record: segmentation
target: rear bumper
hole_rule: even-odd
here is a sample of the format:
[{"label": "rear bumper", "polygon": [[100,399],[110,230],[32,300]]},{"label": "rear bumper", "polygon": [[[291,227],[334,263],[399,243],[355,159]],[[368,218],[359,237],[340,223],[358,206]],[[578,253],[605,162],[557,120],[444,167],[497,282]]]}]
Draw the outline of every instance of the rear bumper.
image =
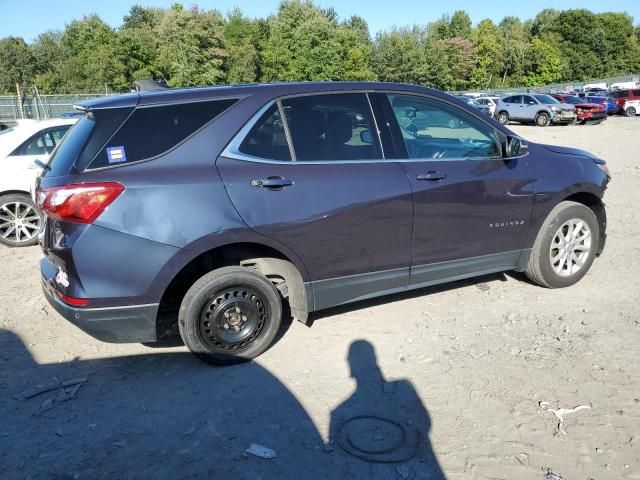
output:
[{"label": "rear bumper", "polygon": [[157,341],[156,324],[156,317],[159,305],[155,304],[117,307],[93,308],[76,308],[68,305],[60,300],[56,294],[52,285],[43,277],[43,288],[44,294],[49,303],[59,314],[85,332],[99,340],[112,343],[138,343],[153,342]]}]

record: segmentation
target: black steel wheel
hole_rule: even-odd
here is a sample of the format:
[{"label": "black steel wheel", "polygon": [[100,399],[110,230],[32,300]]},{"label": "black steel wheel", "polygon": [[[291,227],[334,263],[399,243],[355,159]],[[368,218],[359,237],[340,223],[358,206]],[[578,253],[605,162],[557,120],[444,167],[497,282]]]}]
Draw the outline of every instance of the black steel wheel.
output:
[{"label": "black steel wheel", "polygon": [[270,347],[281,325],[282,309],[280,294],[268,279],[256,271],[245,267],[225,267],[213,271],[203,276],[189,289],[182,302],[179,314],[179,326],[180,334],[184,342],[193,353],[206,362],[218,365],[233,364],[249,360],[258,356]]}]

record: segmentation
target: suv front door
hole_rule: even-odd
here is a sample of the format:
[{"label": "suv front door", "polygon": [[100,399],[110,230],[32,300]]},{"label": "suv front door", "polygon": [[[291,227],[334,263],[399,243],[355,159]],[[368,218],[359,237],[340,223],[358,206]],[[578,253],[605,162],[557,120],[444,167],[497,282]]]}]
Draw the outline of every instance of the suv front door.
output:
[{"label": "suv front door", "polygon": [[217,160],[217,165],[230,197],[242,218],[251,229],[286,246],[297,254],[307,268],[314,292],[315,310],[374,295],[382,291],[396,291],[404,289],[408,283],[411,258],[412,198],[411,186],[399,161],[385,161],[367,93],[340,93],[311,95],[285,98],[268,106],[246,125]]},{"label": "suv front door", "polygon": [[[384,95],[386,113],[397,145],[403,147],[404,166],[414,191],[414,219],[412,251],[411,285],[426,284],[444,279],[463,278],[473,272],[494,272],[517,266],[525,243],[534,194],[526,157],[504,158],[502,152],[503,135],[479,118],[448,102],[425,96],[397,94]],[[414,128],[413,119],[418,117],[417,112],[438,112],[456,120],[457,128],[423,125],[418,129]]]}]

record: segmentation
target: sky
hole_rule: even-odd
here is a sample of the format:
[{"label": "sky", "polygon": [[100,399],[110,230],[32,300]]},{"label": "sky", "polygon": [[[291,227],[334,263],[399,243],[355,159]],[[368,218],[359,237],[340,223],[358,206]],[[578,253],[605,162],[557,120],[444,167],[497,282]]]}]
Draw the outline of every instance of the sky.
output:
[{"label": "sky", "polygon": [[[333,6],[341,19],[356,14],[366,19],[372,34],[395,25],[425,24],[438,19],[441,15],[460,9],[467,11],[475,24],[485,18],[490,18],[497,22],[509,14],[524,19],[533,18],[541,9],[552,7],[558,9],[585,8],[594,12],[611,11],[625,11],[634,17],[634,24],[640,24],[640,0],[538,0],[534,1],[520,0],[450,0],[443,2],[432,0],[403,0],[399,1],[361,0],[315,0],[316,4],[325,7]],[[139,4],[144,6],[167,7],[177,0],[63,0],[59,1],[45,0],[0,0],[0,37],[13,36],[23,37],[27,42],[33,41],[38,34],[51,29],[60,31],[71,21],[95,12],[111,26],[118,27],[132,5]],[[225,13],[237,6],[249,17],[264,17],[276,12],[280,0],[186,0],[181,2],[187,6],[195,4],[205,9],[216,9]]]}]

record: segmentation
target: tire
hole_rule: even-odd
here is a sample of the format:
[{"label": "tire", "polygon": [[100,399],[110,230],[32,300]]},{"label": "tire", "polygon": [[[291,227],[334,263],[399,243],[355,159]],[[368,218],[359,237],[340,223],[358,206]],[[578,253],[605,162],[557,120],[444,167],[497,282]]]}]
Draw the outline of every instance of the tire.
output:
[{"label": "tire", "polygon": [[0,197],[0,243],[12,247],[20,247],[31,246],[37,244],[38,238],[37,237],[42,225],[42,214],[28,194],[7,194]]},{"label": "tire", "polygon": [[550,118],[548,114],[544,112],[539,112],[535,118],[535,124],[540,127],[544,127],[548,126],[550,122]]},{"label": "tire", "polygon": [[502,111],[498,113],[497,117],[497,121],[503,125],[507,125],[509,122],[509,116],[507,112],[506,111]]},{"label": "tire", "polygon": [[271,346],[280,328],[282,321],[282,304],[279,292],[266,277],[247,267],[223,267],[205,275],[195,282],[187,292],[181,303],[178,320],[180,336],[187,347],[201,360],[214,365],[227,365],[241,363],[257,357]]},{"label": "tire", "polygon": [[625,115],[628,117],[635,117],[636,115],[636,111],[635,107],[628,107],[625,111]]},{"label": "tire", "polygon": [[[533,282],[548,288],[561,288],[570,286],[578,282],[589,270],[594,260],[599,247],[600,238],[599,223],[593,211],[585,205],[569,201],[564,201],[557,205],[550,213],[540,228],[529,258],[525,273]],[[563,238],[571,232],[578,230],[578,223],[582,221],[582,226],[576,234],[578,239],[585,238],[582,242],[574,242],[575,250],[571,245],[567,248],[558,243],[559,235]],[[581,266],[569,256],[562,256],[563,251],[571,251],[580,262]],[[554,257],[560,259],[554,262]]]}]

